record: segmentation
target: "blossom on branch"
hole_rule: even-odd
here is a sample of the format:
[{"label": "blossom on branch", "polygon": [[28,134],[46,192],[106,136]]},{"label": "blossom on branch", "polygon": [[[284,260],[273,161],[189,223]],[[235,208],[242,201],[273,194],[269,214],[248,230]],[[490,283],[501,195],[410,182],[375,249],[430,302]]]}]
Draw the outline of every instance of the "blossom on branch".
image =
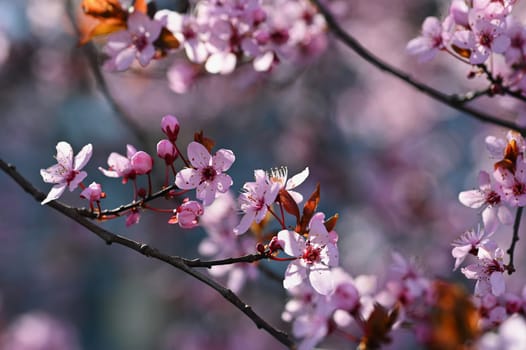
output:
[{"label": "blossom on branch", "polygon": [[80,171],[87,163],[90,159],[92,155],[92,144],[85,145],[76,156],[73,156],[73,149],[69,143],[62,141],[56,145],[57,154],[56,155],[57,164],[54,165],[46,169],[41,169],[40,172],[44,182],[56,184],[50,191],[45,199],[41,203],[42,205],[59,198],[68,186],[71,192],[77,188],[87,175],[86,171]]},{"label": "blossom on branch", "polygon": [[308,239],[294,231],[286,230],[281,230],[278,234],[278,238],[282,243],[283,249],[286,254],[298,258],[290,263],[285,273],[285,278],[283,282],[284,288],[289,289],[297,286],[307,279],[314,289],[319,293],[325,295],[332,293],[334,289],[333,277],[332,279],[330,268],[338,265],[339,256],[337,246],[338,234],[334,231],[328,232],[324,224],[325,215],[322,213],[316,213],[310,221]]},{"label": "blossom on branch", "polygon": [[235,160],[235,156],[231,150],[223,149],[218,150],[213,157],[204,146],[197,142],[191,142],[188,146],[187,152],[192,168],[185,168],[177,173],[175,183],[180,189],[192,189],[196,188],[196,197],[203,201],[204,206],[210,205],[215,199],[219,193],[225,193],[229,189],[233,182],[230,176],[223,173],[229,169]]}]

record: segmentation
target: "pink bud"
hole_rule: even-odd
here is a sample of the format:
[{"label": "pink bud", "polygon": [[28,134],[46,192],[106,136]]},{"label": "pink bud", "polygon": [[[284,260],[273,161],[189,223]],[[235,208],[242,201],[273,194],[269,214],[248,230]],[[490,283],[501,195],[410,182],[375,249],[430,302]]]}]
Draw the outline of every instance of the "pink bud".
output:
[{"label": "pink bud", "polygon": [[165,139],[161,140],[157,143],[157,153],[160,158],[164,159],[167,165],[169,165],[173,163],[177,157],[178,154],[176,149],[174,145],[169,140]]},{"label": "pink bud", "polygon": [[177,217],[180,227],[185,229],[192,228],[198,226],[198,217],[203,215],[204,211],[202,206],[200,202],[194,201],[190,201],[186,200],[177,208],[176,213]]},{"label": "pink bud", "polygon": [[180,127],[179,123],[176,117],[171,115],[167,115],[162,118],[161,123],[161,127],[163,131],[168,137],[169,141],[175,142],[177,138]]},{"label": "pink bud", "polygon": [[95,182],[93,182],[81,192],[80,197],[88,200],[91,202],[95,201],[99,201],[100,199],[105,197],[104,191],[103,193],[101,185]]},{"label": "pink bud", "polygon": [[140,175],[147,174],[152,170],[153,164],[153,158],[145,152],[143,151],[137,151],[131,158],[131,164],[133,169],[137,175]]}]

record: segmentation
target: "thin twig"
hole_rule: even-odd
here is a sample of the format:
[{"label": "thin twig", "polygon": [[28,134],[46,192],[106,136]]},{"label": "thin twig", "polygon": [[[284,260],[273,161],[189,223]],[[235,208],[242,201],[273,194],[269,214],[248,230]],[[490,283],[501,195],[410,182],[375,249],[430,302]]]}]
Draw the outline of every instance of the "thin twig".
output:
[{"label": "thin twig", "polygon": [[190,260],[184,259],[183,260],[187,266],[192,267],[200,267],[209,268],[213,266],[224,265],[228,265],[238,263],[251,263],[259,261],[268,258],[267,254],[250,254],[235,258],[230,258],[219,260],[206,261],[202,261],[199,259],[194,259]]},{"label": "thin twig", "polygon": [[[195,270],[186,263],[193,260],[187,260],[177,256],[171,256],[164,253],[153,247],[141,242],[135,241],[111,232],[102,228],[80,214],[76,209],[55,200],[46,204],[83,226],[103,240],[109,245],[116,244],[127,247],[145,256],[153,258],[164,262],[188,274],[214,289],[228,301],[252,320],[259,329],[263,329],[281,343],[291,349],[295,349],[295,344],[286,333],[275,328],[258,315],[251,307],[244,302],[234,293],[221,285],[201,272]],[[0,168],[18,184],[24,191],[28,193],[36,200],[40,202],[47,196],[36,188],[19,173],[14,166],[8,164],[0,158]]]},{"label": "thin twig", "polygon": [[519,207],[517,210],[515,219],[513,227],[513,235],[510,247],[507,251],[507,253],[509,256],[509,262],[507,266],[508,274],[511,274],[516,271],[514,265],[514,256],[515,246],[517,242],[519,239],[519,229],[523,208],[524,207]]},{"label": "thin twig", "polygon": [[324,17],[327,24],[332,33],[342,42],[361,57],[372,65],[385,72],[396,77],[415,88],[421,92],[455,109],[465,113],[483,122],[489,123],[507,128],[513,129],[521,132],[521,134],[526,134],[526,129],[519,127],[516,123],[506,120],[500,119],[494,116],[472,108],[468,106],[463,102],[453,97],[414,79],[405,72],[393,66],[379,58],[369,51],[357,40],[345,31],[338,23],[335,18],[320,0],[311,0],[315,5]]},{"label": "thin twig", "polygon": [[499,76],[495,77],[485,64],[481,64],[477,66],[483,71],[487,78],[491,83],[497,87],[501,94],[510,96],[520,100],[526,103],[526,98],[521,91],[517,90],[513,90],[509,87],[504,85],[501,77]]}]

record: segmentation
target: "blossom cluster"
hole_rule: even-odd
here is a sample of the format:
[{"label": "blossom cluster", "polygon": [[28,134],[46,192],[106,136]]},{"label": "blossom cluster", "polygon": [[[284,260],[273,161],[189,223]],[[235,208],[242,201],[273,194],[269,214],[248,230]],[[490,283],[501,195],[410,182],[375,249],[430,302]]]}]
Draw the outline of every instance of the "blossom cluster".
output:
[{"label": "blossom cluster", "polygon": [[466,206],[481,210],[481,222],[477,228],[468,230],[453,242],[452,254],[455,259],[454,269],[459,268],[468,256],[473,256],[474,262],[462,268],[461,271],[466,278],[476,280],[474,296],[482,317],[481,324],[482,328],[491,328],[501,323],[510,316],[516,313],[524,313],[524,297],[515,295],[506,289],[506,273],[512,274],[515,270],[510,249],[510,261],[505,263],[505,252],[499,245],[494,236],[501,224],[510,225],[513,221],[511,209],[520,210],[526,203],[526,178],[524,174],[526,162],[525,158],[525,141],[519,133],[510,130],[504,140],[490,135],[486,139],[487,148],[492,158],[496,160],[491,175],[485,171],[479,172],[479,188],[460,192],[459,197],[460,202]]},{"label": "blossom cluster", "polygon": [[[496,64],[501,64],[498,68],[499,74],[493,78],[495,93],[500,93],[498,84],[515,89],[523,94],[526,89],[524,77],[524,70],[526,59],[526,26],[511,14],[517,0],[501,0],[497,1],[481,0],[466,1],[462,0],[452,0],[447,16],[443,19],[432,17],[426,18],[422,25],[422,35],[408,42],[407,47],[408,52],[418,56],[420,61],[431,61],[441,50],[471,65],[483,65],[491,73]],[[497,57],[501,57],[503,62],[496,62]]]},{"label": "blossom cluster", "polygon": [[[241,65],[250,64],[255,72],[268,72],[282,60],[302,61],[323,52],[326,46],[325,21],[308,0],[274,0],[270,1],[254,0],[229,0],[225,1],[201,0],[190,2],[190,8],[185,14],[165,9],[155,11],[143,12],[136,6],[127,11],[121,7],[112,14],[122,22],[117,31],[113,28],[108,27],[109,34],[103,51],[108,57],[104,65],[106,69],[116,71],[128,70],[136,58],[143,68],[153,59],[162,58],[173,52],[183,51],[186,58],[183,64],[175,64],[169,72],[171,85],[176,92],[185,92],[193,80],[203,71],[214,74],[229,74]],[[85,7],[86,14],[99,19],[108,20],[101,13]]]}]

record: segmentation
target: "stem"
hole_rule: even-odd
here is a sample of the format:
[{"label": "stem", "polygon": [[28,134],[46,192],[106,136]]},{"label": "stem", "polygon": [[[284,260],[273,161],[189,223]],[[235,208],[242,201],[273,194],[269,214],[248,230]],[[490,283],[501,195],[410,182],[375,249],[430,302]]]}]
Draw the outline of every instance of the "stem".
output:
[{"label": "stem", "polygon": [[433,98],[459,111],[466,113],[474,118],[484,122],[520,131],[521,134],[526,134],[526,129],[519,127],[516,123],[506,120],[500,119],[494,116],[466,106],[463,102],[459,102],[453,97],[414,79],[405,72],[380,59],[369,51],[357,40],[349,34],[339,25],[334,17],[320,0],[311,0],[315,5],[324,17],[328,27],[337,38],[357,54],[372,65],[385,72],[396,77],[411,86],[412,86],[424,94]]},{"label": "stem", "polygon": [[514,266],[514,258],[515,246],[516,244],[519,239],[519,234],[518,236],[521,218],[523,210],[523,207],[518,207],[513,227],[513,235],[511,244],[508,250],[507,249],[507,253],[509,256],[509,262],[507,266],[508,274],[512,275],[511,274],[516,271],[516,270]]},{"label": "stem", "polygon": [[[147,257],[162,261],[182,271],[209,286],[220,294],[230,303],[252,320],[259,329],[263,329],[278,341],[284,345],[291,349],[295,349],[296,345],[286,333],[275,328],[258,315],[251,307],[244,302],[233,292],[202,273],[195,270],[187,264],[188,260],[182,258],[177,256],[170,256],[144,243],[132,240],[104,229],[80,214],[77,210],[58,201],[55,200],[46,204],[51,207],[83,226],[103,240],[109,245],[114,244],[122,245]],[[0,159],[0,168],[9,176],[26,192],[39,202],[45,199],[46,195],[37,189],[12,166]]]}]

